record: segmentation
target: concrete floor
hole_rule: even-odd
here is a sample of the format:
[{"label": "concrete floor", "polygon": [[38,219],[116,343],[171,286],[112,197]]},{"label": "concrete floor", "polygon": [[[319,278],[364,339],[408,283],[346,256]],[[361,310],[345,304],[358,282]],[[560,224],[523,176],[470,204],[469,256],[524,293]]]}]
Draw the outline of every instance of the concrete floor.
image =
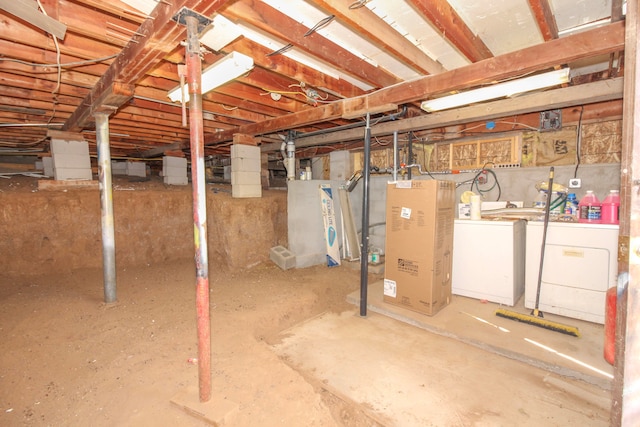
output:
[{"label": "concrete floor", "polygon": [[[536,425],[557,426],[608,425],[611,383],[613,368],[603,358],[603,326],[545,313],[546,319],[578,327],[582,336],[578,338],[495,316],[497,305],[455,295],[450,305],[432,317],[382,302],[382,281],[370,284],[368,290],[368,314],[364,318],[359,315],[359,290],[346,298],[354,305],[354,310],[341,313],[326,313],[287,330],[274,349],[284,360],[325,389],[364,408],[373,422],[386,426],[465,426]],[[521,304],[507,309],[528,314]]]}]

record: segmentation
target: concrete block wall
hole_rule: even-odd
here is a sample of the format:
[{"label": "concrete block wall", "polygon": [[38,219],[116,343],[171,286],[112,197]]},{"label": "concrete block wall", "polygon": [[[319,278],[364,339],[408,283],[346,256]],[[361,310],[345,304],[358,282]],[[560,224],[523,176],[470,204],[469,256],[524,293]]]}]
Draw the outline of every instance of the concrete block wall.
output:
[{"label": "concrete block wall", "polygon": [[349,151],[344,150],[340,151],[334,151],[330,153],[330,180],[346,180],[354,173],[352,164],[351,155]]},{"label": "concrete block wall", "polygon": [[126,161],[126,175],[131,176],[146,177],[146,163],[138,161],[135,162],[131,161]]},{"label": "concrete block wall", "polygon": [[54,176],[53,164],[53,160],[52,157],[42,157],[44,175],[50,177]]},{"label": "concrete block wall", "polygon": [[53,138],[50,145],[52,157],[53,175],[55,180],[92,180],[93,178],[91,167],[91,162],[89,153],[88,142],[81,140],[66,140]]},{"label": "concrete block wall", "polygon": [[121,161],[113,161],[112,159],[111,166],[112,175],[116,176],[125,175],[127,174],[127,162]]},{"label": "concrete block wall", "polygon": [[[336,215],[336,223],[341,225],[340,200],[337,192],[342,181],[315,180],[311,181],[301,180],[295,180],[287,182],[288,188],[287,207],[288,217],[288,249],[295,255],[296,268],[302,268],[326,263],[326,244],[324,236],[324,226],[322,216],[322,206],[319,189],[321,184],[331,184]],[[343,231],[338,228],[338,241],[342,241]]]},{"label": "concrete block wall", "polygon": [[187,164],[187,159],[183,157],[165,156],[163,158],[163,171],[162,169],[163,182],[168,185],[188,185]]},{"label": "concrete block wall", "polygon": [[240,144],[233,144],[231,147],[231,175],[232,197],[237,198],[243,198],[262,197],[261,170],[261,152],[259,147],[250,145]]},{"label": "concrete block wall", "polygon": [[[296,255],[296,268],[322,264],[326,262],[322,219],[318,199],[318,184],[330,182],[335,194],[344,181],[301,181],[297,180],[288,182],[288,205],[289,249]],[[494,170],[501,186],[484,195],[487,201],[523,201],[525,206],[531,206],[536,196],[535,183],[548,180],[549,167],[537,168],[507,168]],[[372,175],[369,184],[369,247],[381,249],[381,254],[385,254],[386,222],[386,186],[392,179],[391,175]],[[620,164],[606,164],[604,165],[583,165],[578,168],[578,177],[582,179],[582,188],[569,190],[581,198],[587,190],[593,190],[602,201],[610,189],[620,189]],[[360,181],[349,195],[356,226],[361,236],[363,189],[364,179]],[[575,165],[571,166],[556,166],[554,172],[554,181],[566,186],[575,173]],[[436,180],[453,180],[459,183],[471,180],[476,173],[463,173],[454,175],[436,175]],[[470,190],[470,184],[460,184],[456,190],[456,200],[460,200],[461,193]],[[433,179],[428,176],[414,176],[413,179]],[[342,243],[342,230],[338,230],[338,238]],[[335,195],[336,209],[340,209],[339,201]]]}]

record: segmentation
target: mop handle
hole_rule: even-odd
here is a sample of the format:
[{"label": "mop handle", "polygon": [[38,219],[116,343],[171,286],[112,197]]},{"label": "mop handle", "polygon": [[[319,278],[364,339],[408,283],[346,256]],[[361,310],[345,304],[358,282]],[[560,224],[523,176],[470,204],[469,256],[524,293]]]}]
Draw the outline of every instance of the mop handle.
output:
[{"label": "mop handle", "polygon": [[546,203],[545,208],[542,242],[541,250],[539,271],[537,287],[535,306],[535,310],[537,311],[539,307],[540,292],[541,288],[544,260],[546,241],[547,230],[549,221],[551,200],[553,191],[554,168],[553,165],[550,169]]}]

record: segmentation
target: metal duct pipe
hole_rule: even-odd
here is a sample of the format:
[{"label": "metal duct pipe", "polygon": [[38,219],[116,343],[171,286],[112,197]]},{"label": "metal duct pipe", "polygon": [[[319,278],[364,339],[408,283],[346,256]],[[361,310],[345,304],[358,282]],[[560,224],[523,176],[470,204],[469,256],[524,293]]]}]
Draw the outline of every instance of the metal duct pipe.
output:
[{"label": "metal duct pipe", "polygon": [[206,195],[204,153],[204,132],[201,87],[201,79],[202,69],[200,55],[200,45],[198,37],[198,19],[194,16],[184,16],[187,29],[186,62],[190,101],[189,102],[189,114],[192,182],[196,280],[196,292],[198,356],[199,396],[201,402],[208,402],[211,397],[211,349],[208,262],[206,215]]},{"label": "metal duct pipe", "polygon": [[100,193],[101,209],[101,222],[103,253],[104,297],[105,303],[112,303],[116,301],[116,279],[115,256],[115,238],[113,208],[112,181],[111,163],[109,133],[109,116],[105,113],[95,113],[98,163],[98,172]]},{"label": "metal duct pipe", "polygon": [[370,151],[371,139],[370,114],[367,112],[364,145],[364,164],[363,175],[364,179],[363,192],[362,224],[361,261],[361,274],[360,297],[360,316],[365,317],[367,313],[368,267],[368,250],[369,228],[369,192],[370,170]]}]

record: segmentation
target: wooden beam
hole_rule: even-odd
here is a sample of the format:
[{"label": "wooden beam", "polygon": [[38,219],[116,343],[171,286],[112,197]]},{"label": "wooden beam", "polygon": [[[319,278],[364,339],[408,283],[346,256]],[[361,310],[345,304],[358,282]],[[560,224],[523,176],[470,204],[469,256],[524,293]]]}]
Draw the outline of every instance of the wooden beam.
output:
[{"label": "wooden beam", "polygon": [[186,145],[181,142],[174,143],[147,150],[140,153],[140,158],[151,158],[156,157],[170,151],[179,150],[183,149]]},{"label": "wooden beam", "polygon": [[640,180],[640,59],[638,53],[640,46],[640,13],[638,1],[628,1],[627,5],[625,61],[625,83],[624,87],[620,192],[618,263],[618,279],[615,342],[615,357],[610,426],[637,426],[640,404],[640,338],[638,331],[640,324],[640,221],[640,198],[638,191]]},{"label": "wooden beam", "polygon": [[437,74],[445,71],[444,67],[425,53],[394,29],[390,27],[380,18],[367,7],[363,7],[356,9],[349,9],[354,0],[309,0],[314,4],[335,16],[343,23],[356,33],[361,35],[373,42],[384,51],[392,55],[400,61],[407,64],[422,74]]},{"label": "wooden beam", "polygon": [[367,96],[371,98],[373,104],[397,103],[399,104],[424,100],[433,95],[451,91],[469,89],[483,84],[520,76],[584,58],[620,51],[624,49],[624,23],[620,22],[536,45],[531,47],[485,60],[438,75],[434,75],[381,89]]},{"label": "wooden beam", "polygon": [[130,100],[134,96],[135,86],[131,84],[125,84],[117,82],[113,82],[110,86],[97,93],[98,98],[92,99],[93,92],[89,93],[89,98],[83,101],[87,103],[85,108],[81,105],[72,115],[68,122],[73,119],[84,125],[80,128],[70,128],[64,125],[62,130],[73,132],[77,132],[86,127],[94,123],[94,115],[98,112],[105,112],[112,113],[119,109],[122,105]]},{"label": "wooden beam", "polygon": [[552,10],[548,0],[528,0],[531,9],[536,19],[539,28],[545,41],[547,41],[558,38],[558,30],[556,21]]},{"label": "wooden beam", "polygon": [[[394,131],[403,132],[425,130],[450,126],[476,121],[488,120],[546,110],[613,100],[622,98],[623,90],[623,78],[609,80],[526,95],[515,98],[451,110],[384,123],[372,127],[372,136],[380,136],[391,135]],[[319,145],[325,145],[358,139],[363,137],[363,128],[357,128],[344,131],[328,133],[305,138],[303,133],[296,140],[296,146],[301,148]],[[279,150],[279,144],[267,144],[261,147],[263,151],[275,151]]]},{"label": "wooden beam", "polygon": [[238,144],[256,146],[258,145],[259,139],[252,136],[253,135],[239,134],[235,134],[233,137],[233,144]]},{"label": "wooden beam", "polygon": [[77,131],[87,126],[90,122],[91,113],[100,107],[94,104],[105,98],[105,93],[112,91],[112,87],[115,82],[126,84],[135,84],[151,69],[157,66],[157,62],[166,54],[174,49],[186,32],[184,26],[177,24],[171,20],[183,6],[200,12],[204,11],[213,14],[229,0],[216,0],[212,1],[198,0],[175,0],[171,2],[160,2],[154,9],[149,18],[144,21],[128,43],[76,110],[65,123],[63,130]]},{"label": "wooden beam", "polygon": [[85,141],[85,138],[80,133],[72,132],[67,132],[55,130],[47,130],[47,137],[54,139],[77,141]]},{"label": "wooden beam", "polygon": [[51,34],[62,41],[65,37],[67,27],[60,22],[46,15],[39,10],[37,4],[34,0],[0,0],[0,8],[38,28]]},{"label": "wooden beam", "polygon": [[349,74],[353,77],[376,87],[383,87],[393,84],[398,83],[400,79],[381,68],[373,65],[353,54],[346,49],[315,32],[305,36],[309,29],[260,0],[246,0],[241,2],[237,2],[225,9],[224,16],[236,22],[242,21],[280,40],[288,40],[296,47]]},{"label": "wooden beam", "polygon": [[[502,55],[437,75],[432,75],[394,85],[363,96],[367,101],[370,108],[391,104],[403,104],[425,99],[430,95],[441,93],[445,91],[465,89],[482,83],[500,80],[544,69],[575,60],[601,54],[614,52],[624,49],[624,23],[620,22],[530,47],[517,52]],[[260,123],[205,136],[205,144],[212,145],[230,141],[234,133],[264,134],[287,129],[292,129],[327,119],[334,119],[342,116],[347,99],[315,108],[309,112],[294,113]]]},{"label": "wooden beam", "polygon": [[624,0],[612,0],[611,5],[611,20],[612,22],[616,22],[624,19],[623,8],[623,3],[625,3]]},{"label": "wooden beam", "polygon": [[344,98],[348,98],[362,95],[365,93],[363,90],[343,79],[332,77],[313,69],[283,55],[278,55],[274,57],[268,56],[272,51],[263,46],[246,38],[240,38],[224,48],[225,52],[233,50],[253,57],[256,65],[266,70],[286,76],[289,76],[298,82],[304,82],[308,85],[318,89]]},{"label": "wooden beam", "polygon": [[261,135],[273,132],[277,130],[282,130],[292,128],[291,123],[292,116],[295,116],[296,127],[304,126],[326,121],[335,120],[342,116],[343,112],[342,104],[338,102],[333,103],[300,112],[278,117],[259,123],[242,126],[238,128],[216,133],[215,134],[205,135],[205,145],[216,145],[225,142],[232,141],[234,134],[241,133],[255,135]]},{"label": "wooden beam", "polygon": [[451,6],[447,0],[410,0],[409,3],[427,20],[450,42],[466,57],[471,61],[474,62],[493,57],[493,54],[480,38],[470,30],[463,20]]}]

